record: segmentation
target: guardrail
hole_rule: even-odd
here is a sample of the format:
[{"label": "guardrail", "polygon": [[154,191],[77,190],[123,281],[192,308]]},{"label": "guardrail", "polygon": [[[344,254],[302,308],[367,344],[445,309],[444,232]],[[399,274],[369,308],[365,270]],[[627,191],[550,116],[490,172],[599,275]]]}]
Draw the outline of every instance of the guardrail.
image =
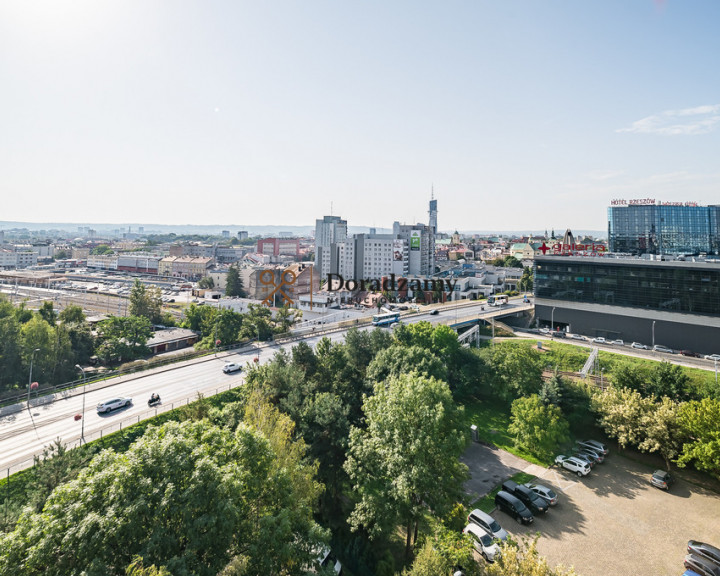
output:
[{"label": "guardrail", "polygon": [[[68,439],[63,438],[63,444],[70,449],[85,443],[100,439],[109,434],[120,431],[144,420],[189,404],[197,399],[197,392],[181,399],[146,410],[138,414],[116,421],[98,430],[85,434],[83,439],[79,434],[72,436]],[[2,471],[0,478],[7,478],[16,473],[34,465],[35,458],[31,457],[13,462]],[[215,388],[214,392],[204,393],[204,397],[210,397],[229,390],[242,384],[241,379],[236,379],[237,381]]]}]

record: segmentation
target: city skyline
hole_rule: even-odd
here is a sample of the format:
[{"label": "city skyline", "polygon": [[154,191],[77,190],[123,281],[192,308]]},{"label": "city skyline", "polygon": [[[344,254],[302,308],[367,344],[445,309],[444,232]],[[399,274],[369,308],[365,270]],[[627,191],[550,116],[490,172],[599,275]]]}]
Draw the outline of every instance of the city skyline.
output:
[{"label": "city skyline", "polygon": [[4,197],[3,220],[29,222],[86,222],[226,226],[278,222],[286,226],[308,226],[324,213],[340,215],[354,225],[390,229],[394,221],[410,224],[428,221],[427,205],[433,191],[439,202],[438,226],[441,231],[533,231],[551,229],[607,230],[607,208],[616,197],[716,203],[720,177],[715,160],[720,154],[720,80],[711,71],[720,43],[714,30],[720,6],[710,0],[691,4],[648,0],[630,4],[618,1],[594,5],[554,1],[507,4],[462,1],[451,6],[422,3],[339,5],[329,2],[272,4],[216,2],[208,4],[77,1],[72,4],[7,2],[0,6],[0,74],[7,88],[0,95],[0,191]]}]

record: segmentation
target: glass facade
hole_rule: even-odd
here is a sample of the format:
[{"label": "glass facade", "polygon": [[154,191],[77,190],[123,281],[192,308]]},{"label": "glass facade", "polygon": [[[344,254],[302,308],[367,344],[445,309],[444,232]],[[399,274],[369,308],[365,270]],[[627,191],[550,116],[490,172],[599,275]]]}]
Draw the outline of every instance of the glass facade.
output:
[{"label": "glass facade", "polygon": [[720,316],[720,263],[716,264],[681,262],[652,262],[625,260],[561,257],[538,257],[535,261],[535,296],[539,298],[618,306],[635,307],[656,310],[715,316]]},{"label": "glass facade", "polygon": [[635,254],[697,254],[701,253],[716,254],[720,253],[720,206],[689,206],[631,205],[608,207],[608,251]]}]

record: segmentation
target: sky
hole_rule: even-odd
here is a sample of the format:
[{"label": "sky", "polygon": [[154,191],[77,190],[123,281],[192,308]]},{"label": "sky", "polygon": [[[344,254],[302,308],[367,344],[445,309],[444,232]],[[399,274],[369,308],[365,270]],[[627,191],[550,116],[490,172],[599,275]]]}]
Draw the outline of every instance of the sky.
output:
[{"label": "sky", "polygon": [[427,222],[431,192],[438,200],[440,230],[606,230],[610,200],[643,198],[720,204],[720,3],[715,0],[498,1],[350,0],[199,1],[171,0],[0,0],[0,221],[260,225],[309,225],[326,214],[341,215],[352,226],[392,227],[392,222]]}]

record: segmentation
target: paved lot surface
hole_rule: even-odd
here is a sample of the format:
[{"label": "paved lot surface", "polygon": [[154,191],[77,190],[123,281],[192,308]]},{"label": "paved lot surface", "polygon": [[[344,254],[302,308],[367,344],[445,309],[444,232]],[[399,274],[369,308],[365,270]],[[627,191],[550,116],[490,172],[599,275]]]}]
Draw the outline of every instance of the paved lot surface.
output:
[{"label": "paved lot surface", "polygon": [[720,495],[683,481],[678,481],[667,493],[649,485],[650,468],[613,453],[604,463],[595,467],[589,476],[581,479],[565,470],[554,468],[546,470],[536,469],[535,473],[542,476],[544,483],[556,489],[560,496],[560,503],[528,527],[519,525],[504,513],[496,511],[492,514],[500,523],[516,535],[532,536],[539,531],[538,549],[552,565],[574,566],[579,576],[677,576],[684,571],[682,563],[688,539],[696,539],[720,546]]},{"label": "paved lot surface", "polygon": [[470,497],[471,502],[488,493],[500,483],[518,472],[523,471],[531,464],[526,461],[498,448],[476,443],[472,443],[461,458],[462,462],[468,466],[471,478],[465,483],[465,491]]}]

